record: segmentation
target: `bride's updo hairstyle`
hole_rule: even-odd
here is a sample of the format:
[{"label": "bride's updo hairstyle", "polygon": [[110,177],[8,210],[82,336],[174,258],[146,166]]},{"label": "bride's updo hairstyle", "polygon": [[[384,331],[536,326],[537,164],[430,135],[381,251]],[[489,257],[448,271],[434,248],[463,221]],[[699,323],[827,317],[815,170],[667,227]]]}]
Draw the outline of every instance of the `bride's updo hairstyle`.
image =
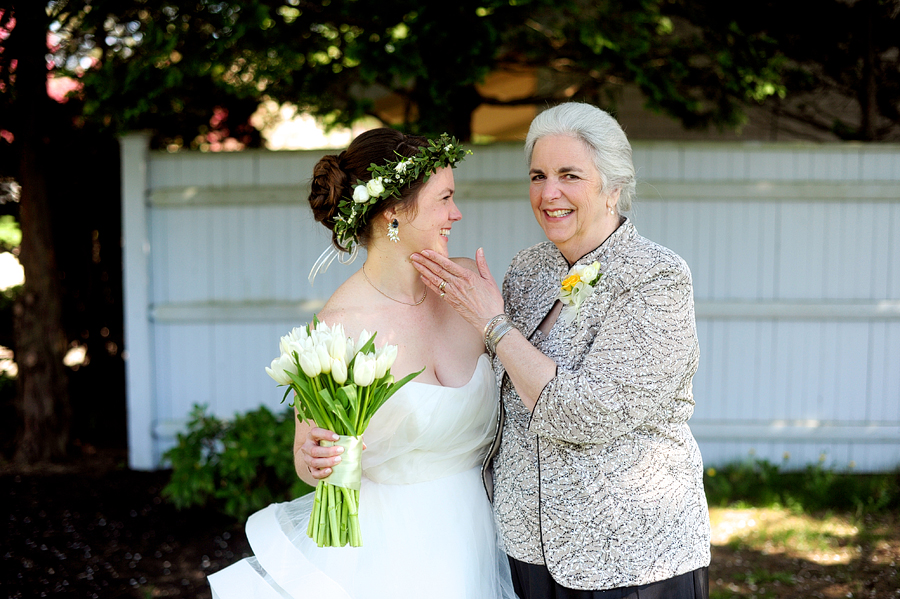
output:
[{"label": "bride's updo hairstyle", "polygon": [[[373,177],[367,168],[372,164],[381,165],[398,159],[398,155],[405,157],[415,157],[422,147],[428,147],[428,140],[424,137],[404,134],[391,128],[378,128],[363,133],[354,139],[347,149],[339,154],[324,156],[314,167],[310,188],[309,202],[316,220],[332,231],[333,245],[344,250],[334,232],[335,218],[339,213],[338,207],[341,200],[352,196],[354,186],[368,181]],[[374,217],[391,208],[398,207],[402,210],[415,212],[415,199],[424,182],[426,172],[402,189],[400,197],[394,196],[382,198],[365,212],[369,215],[369,223],[359,230],[359,243],[364,247],[370,242]]]}]

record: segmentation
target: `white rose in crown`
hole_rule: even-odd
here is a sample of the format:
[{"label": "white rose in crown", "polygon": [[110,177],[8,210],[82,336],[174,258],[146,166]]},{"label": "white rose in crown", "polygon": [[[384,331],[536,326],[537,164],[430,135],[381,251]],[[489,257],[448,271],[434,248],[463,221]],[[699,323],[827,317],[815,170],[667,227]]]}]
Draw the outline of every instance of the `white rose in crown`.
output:
[{"label": "white rose in crown", "polygon": [[371,179],[366,185],[366,189],[368,193],[371,197],[379,197],[384,191],[384,187],[383,182],[381,177]]},{"label": "white rose in crown", "polygon": [[367,189],[367,185],[359,185],[355,187],[353,194],[353,201],[357,203],[365,203],[369,201],[370,195]]}]

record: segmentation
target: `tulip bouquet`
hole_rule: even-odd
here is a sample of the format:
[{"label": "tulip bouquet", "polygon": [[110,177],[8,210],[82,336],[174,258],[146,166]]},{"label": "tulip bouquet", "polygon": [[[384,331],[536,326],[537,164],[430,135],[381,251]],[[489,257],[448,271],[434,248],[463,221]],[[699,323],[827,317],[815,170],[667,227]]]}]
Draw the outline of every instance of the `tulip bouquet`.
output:
[{"label": "tulip bouquet", "polygon": [[413,373],[396,382],[389,371],[397,356],[397,347],[389,344],[375,351],[374,344],[375,335],[363,330],[357,341],[346,336],[340,323],[330,327],[314,318],[308,326],[295,328],[280,340],[281,355],[265,370],[279,385],[287,387],[282,402],[294,391],[293,403],[301,420],[312,420],[318,426],[335,432],[341,438],[334,443],[322,441],[323,445],[341,445],[345,448],[341,463],[335,466],[327,479],[320,480],[316,488],[313,509],[307,531],[308,536],[316,540],[318,546],[362,546],[358,515],[362,444],[361,437],[374,413],[398,390],[422,371]]}]

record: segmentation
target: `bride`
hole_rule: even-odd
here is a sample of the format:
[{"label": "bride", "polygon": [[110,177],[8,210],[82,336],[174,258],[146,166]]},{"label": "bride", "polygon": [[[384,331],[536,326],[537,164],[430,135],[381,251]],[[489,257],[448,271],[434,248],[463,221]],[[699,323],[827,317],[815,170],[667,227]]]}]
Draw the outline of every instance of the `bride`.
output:
[{"label": "bride", "polygon": [[[317,317],[330,325],[341,323],[349,337],[377,330],[376,345],[397,344],[399,353],[392,369],[396,379],[425,368],[416,378],[401,389],[374,415],[366,431],[359,516],[363,547],[320,548],[305,534],[314,494],[286,503],[273,504],[250,517],[246,530],[254,555],[208,577],[214,598],[324,598],[387,599],[428,597],[432,599],[494,599],[514,596],[507,563],[497,544],[490,505],[482,486],[480,466],[495,432],[498,406],[496,384],[481,336],[435,293],[428,291],[408,256],[429,248],[447,257],[451,228],[462,216],[454,202],[453,167],[465,154],[447,135],[433,141],[385,128],[362,133],[340,155],[323,157],[314,168],[309,201],[315,217],[333,232],[333,245],[354,254],[360,245],[366,249],[366,263],[335,292]],[[319,447],[319,441],[337,439],[333,433],[298,420],[294,445],[295,467],[300,478],[313,485],[339,465],[341,447]],[[474,261],[454,258],[459,265],[475,270]],[[381,167],[377,177],[370,170],[370,165]]]}]

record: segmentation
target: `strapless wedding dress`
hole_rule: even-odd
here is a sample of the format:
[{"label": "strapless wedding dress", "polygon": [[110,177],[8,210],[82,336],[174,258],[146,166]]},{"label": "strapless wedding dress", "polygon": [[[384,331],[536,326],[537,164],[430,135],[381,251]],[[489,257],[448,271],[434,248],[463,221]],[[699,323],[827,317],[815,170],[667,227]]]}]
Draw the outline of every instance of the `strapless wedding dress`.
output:
[{"label": "strapless wedding dress", "polygon": [[246,530],[254,555],[209,576],[213,599],[401,599],[491,599],[514,598],[506,556],[498,549],[490,505],[482,485],[480,465],[494,434],[498,404],[495,379],[487,355],[481,355],[471,380],[462,387],[454,388],[411,382],[394,395],[373,417],[364,436],[363,469],[359,513],[363,547],[320,548],[305,535],[314,494],[285,503],[274,504],[249,517]]}]

